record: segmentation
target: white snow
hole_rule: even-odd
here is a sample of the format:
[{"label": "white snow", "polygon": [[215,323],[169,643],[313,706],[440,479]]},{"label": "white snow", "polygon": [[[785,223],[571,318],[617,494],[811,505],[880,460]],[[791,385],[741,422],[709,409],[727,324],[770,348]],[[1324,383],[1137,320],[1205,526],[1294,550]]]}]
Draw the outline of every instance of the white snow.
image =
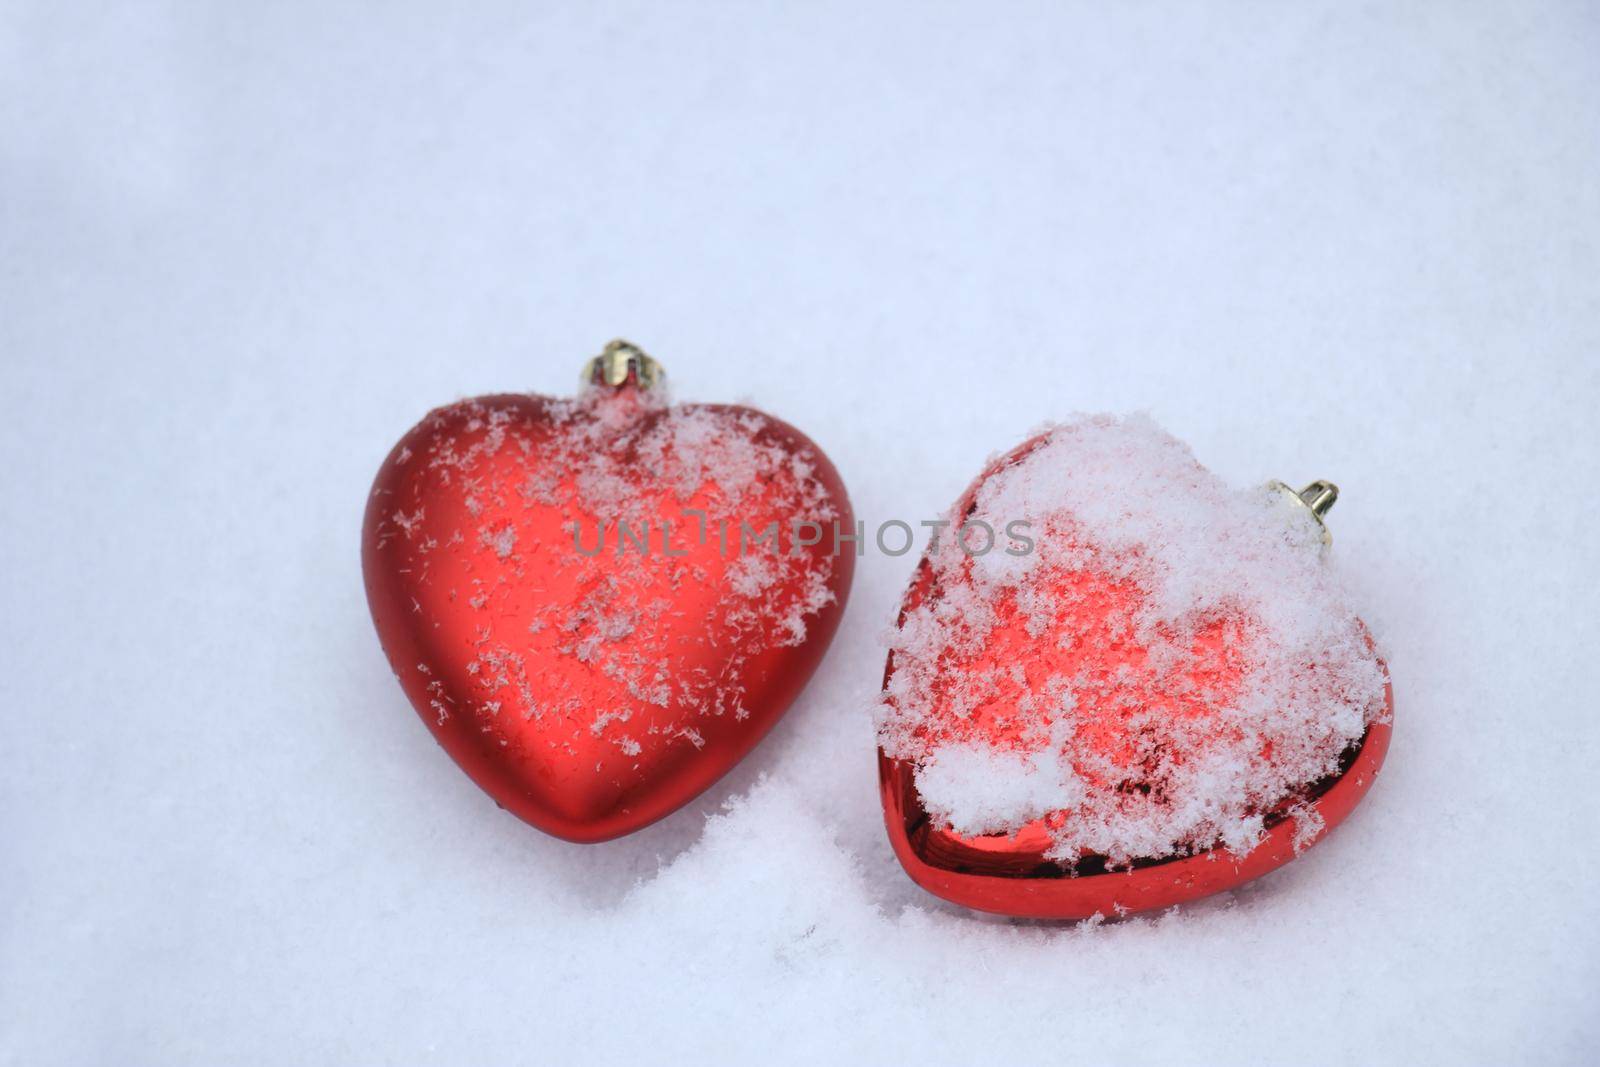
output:
[{"label": "white snow", "polygon": [[966,835],[1011,833],[1032,821],[1081,804],[1086,790],[1072,766],[1055,751],[1016,752],[975,741],[971,742],[947,742],[935,747],[916,771],[915,782],[926,809],[940,823]]},{"label": "white snow", "polygon": [[[1595,688],[1600,370],[1600,24],[1580,5],[773,5],[467,5],[398,12],[342,7],[24,4],[0,16],[0,803],[0,1063],[1396,1063],[1590,1063],[1600,1040],[1600,828],[1586,790],[1600,754]],[[751,402],[808,432],[832,457],[866,523],[937,518],[994,452],[1075,411],[1148,411],[1230,486],[1325,477],[1341,485],[1330,555],[1393,670],[1397,720],[1387,767],[1355,816],[1295,862],[1237,893],[1150,919],[1057,927],[976,916],[940,904],[908,882],[887,849],[877,797],[873,724],[887,627],[916,559],[867,550],[833,652],[787,719],[729,778],[670,820],[608,846],[566,846],[501,813],[437,748],[395,684],[370,626],[359,574],[357,532],[376,465],[423,411],[459,396],[519,389],[571,396],[582,360],[620,334],[658,357],[682,400]]]}]

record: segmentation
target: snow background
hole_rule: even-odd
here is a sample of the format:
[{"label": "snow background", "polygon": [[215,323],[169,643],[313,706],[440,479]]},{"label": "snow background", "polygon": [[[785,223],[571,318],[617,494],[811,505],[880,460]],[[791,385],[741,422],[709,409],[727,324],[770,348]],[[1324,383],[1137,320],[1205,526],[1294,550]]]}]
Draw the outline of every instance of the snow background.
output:
[{"label": "snow background", "polygon": [[[1600,395],[1600,15],[1592,5],[1138,5],[791,5],[105,6],[0,3],[0,649],[0,1063],[817,1061],[1593,1062],[1600,1039],[1600,837],[1597,826],[1595,409]],[[882,671],[880,642],[914,558],[866,557],[836,646],[802,700],[756,754],[692,807],[629,840],[587,848],[550,840],[495,809],[434,745],[390,675],[365,612],[357,536],[368,481],[391,443],[429,407],[465,394],[520,388],[570,394],[581,362],[615,334],[637,341],[669,367],[680,398],[753,402],[807,430],[837,462],[863,519],[932,517],[1029,426],[1077,410],[1148,410],[1231,482],[1336,480],[1335,544],[1393,667],[1398,723],[1386,773],[1353,819],[1302,860],[1239,893],[1159,918],[1083,928],[1011,923],[942,906],[901,875],[880,829],[868,711]]]}]

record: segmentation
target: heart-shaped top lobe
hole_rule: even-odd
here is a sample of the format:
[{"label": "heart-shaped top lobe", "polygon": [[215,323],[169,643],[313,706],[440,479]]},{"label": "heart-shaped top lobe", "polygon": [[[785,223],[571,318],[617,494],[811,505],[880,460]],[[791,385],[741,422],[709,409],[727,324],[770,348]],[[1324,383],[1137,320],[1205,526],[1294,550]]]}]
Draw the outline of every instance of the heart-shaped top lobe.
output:
[{"label": "heart-shaped top lobe", "polygon": [[551,834],[583,842],[619,836],[664,816],[710,785],[758,741],[799,693],[838,628],[855,556],[835,551],[834,530],[851,533],[854,519],[837,473],[822,452],[798,430],[750,408],[708,405],[670,406],[631,387],[592,390],[574,401],[510,394],[464,401],[432,412],[397,445],[377,475],[367,511],[362,556],[369,601],[384,648],[413,705],[446,750],[502,806]]}]

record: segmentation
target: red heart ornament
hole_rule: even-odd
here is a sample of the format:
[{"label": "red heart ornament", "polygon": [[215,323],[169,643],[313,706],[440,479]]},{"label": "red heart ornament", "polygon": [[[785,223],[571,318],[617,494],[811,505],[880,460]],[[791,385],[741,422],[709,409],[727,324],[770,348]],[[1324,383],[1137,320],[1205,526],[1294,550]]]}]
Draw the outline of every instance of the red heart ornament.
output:
[{"label": "red heart ornament", "polygon": [[[1388,749],[1393,704],[1386,670],[1363,626],[1352,616],[1316,635],[1272,695],[1321,705],[1323,712],[1245,737],[1253,711],[1225,714],[1218,709],[1251,708],[1252,665],[1269,624],[1245,596],[1151,626],[1151,574],[1162,566],[1141,543],[1109,549],[1069,512],[1032,533],[1052,540],[1053,559],[1014,581],[985,584],[974,572],[981,560],[930,547],[906,592],[884,675],[885,708],[880,718],[880,789],[891,846],[912,880],[936,895],[967,907],[1019,917],[1080,920],[1164,908],[1238,886],[1293,859],[1347,817],[1370,787]],[[1100,519],[1113,525],[1126,521],[1116,500],[1124,491],[1116,465],[1143,447],[1172,449],[1173,482],[1151,490],[1178,498],[1211,478],[1176,441],[1142,424],[1129,434],[1116,429],[1102,450]],[[1015,816],[1004,828],[982,825],[984,808],[962,792],[960,760],[1058,776],[1041,800],[1012,780],[1011,796],[998,798]],[[994,483],[1079,426],[1041,433],[989,464],[958,501],[951,516],[955,526],[1008,498]],[[1229,773],[1262,792],[1232,813],[1244,841],[1216,842],[1212,796],[1179,778],[1210,759],[1208,774]],[[1136,831],[1158,830],[1162,803],[1173,821],[1189,817],[1208,846],[1179,844],[1160,855],[1139,854]],[[1321,519],[1307,513],[1288,517],[1303,524],[1301,550],[1315,554]],[[1273,763],[1318,768],[1304,781],[1271,778]],[[1205,553],[1253,552],[1259,544],[1200,545]],[[946,795],[929,804],[922,788],[942,781]],[[953,826],[951,810],[964,804],[969,827]],[[1284,520],[1262,511],[1264,524]]]},{"label": "red heart ornament", "polygon": [[835,531],[853,532],[852,512],[838,474],[821,450],[794,427],[746,406],[668,405],[634,365],[618,385],[593,384],[577,400],[503,394],[466,400],[431,412],[396,445],[376,475],[364,521],[363,567],[369,604],[384,651],[414,708],[446,751],[498,804],[547,833],[581,843],[615,838],[660,819],[702,792],[750,750],[793,702],[824,655],[843,611],[855,563],[853,551],[836,552]]}]

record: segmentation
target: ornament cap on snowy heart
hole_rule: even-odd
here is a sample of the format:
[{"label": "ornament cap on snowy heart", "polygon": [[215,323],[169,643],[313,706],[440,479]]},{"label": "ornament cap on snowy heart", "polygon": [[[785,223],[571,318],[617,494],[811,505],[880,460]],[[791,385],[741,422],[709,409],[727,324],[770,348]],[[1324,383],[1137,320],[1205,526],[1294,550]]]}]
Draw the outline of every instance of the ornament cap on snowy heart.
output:
[{"label": "ornament cap on snowy heart", "polygon": [[662,818],[703,791],[754,747],[799,695],[836,632],[851,582],[855,558],[822,532],[855,524],[843,483],[822,450],[796,428],[748,406],[669,403],[660,366],[633,345],[618,341],[590,362],[576,399],[514,394],[477,397],[435,409],[396,444],[374,479],[363,530],[363,568],[369,604],[383,648],[411,703],[443,748],[498,804],[546,832],[575,842],[613,839]]},{"label": "ornament cap on snowy heart", "polygon": [[1339,490],[1321,481],[1296,492],[1277,482],[1253,494],[1231,492],[1195,461],[1186,447],[1146,420],[1096,417],[1047,429],[989,464],[954,506],[950,521],[1030,519],[1038,552],[972,559],[952,545],[931,545],[906,592],[886,667],[878,727],[881,794],[891,846],[913,880],[940,897],[977,909],[1020,917],[1080,919],[1168,907],[1237,886],[1293,859],[1344,819],[1368,791],[1389,747],[1393,704],[1387,669],[1324,556],[1328,540],[1323,521]]}]

